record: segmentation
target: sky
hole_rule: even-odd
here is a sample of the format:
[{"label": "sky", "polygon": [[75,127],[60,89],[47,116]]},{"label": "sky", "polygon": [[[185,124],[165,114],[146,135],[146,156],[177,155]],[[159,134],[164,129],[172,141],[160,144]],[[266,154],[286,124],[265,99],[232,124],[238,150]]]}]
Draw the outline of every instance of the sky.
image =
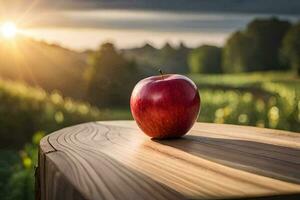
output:
[{"label": "sky", "polygon": [[[300,19],[299,15],[294,13],[300,6],[299,1],[290,0],[288,5],[283,1],[275,0],[271,1],[267,0],[262,1],[256,0],[249,1],[245,0],[238,1],[228,0],[218,0],[219,4],[211,3],[216,1],[214,0],[209,1],[205,0],[200,1],[192,0],[173,0],[171,4],[169,0],[162,1],[154,0],[142,0],[138,1],[130,0],[119,0],[115,1],[101,0],[66,0],[62,1],[56,0],[12,0],[8,1],[0,1],[0,21],[14,21],[17,25],[23,34],[40,40],[44,40],[50,43],[56,43],[65,47],[78,50],[91,49],[95,49],[103,42],[107,41],[114,42],[118,48],[129,48],[142,45],[147,42],[157,47],[161,47],[166,42],[176,45],[183,42],[192,47],[198,46],[202,44],[212,44],[220,46],[223,45],[226,39],[232,32],[245,27],[248,22],[255,18],[264,18],[275,16],[294,22]],[[281,13],[275,13],[276,9],[281,6]],[[252,9],[260,12],[248,12]],[[259,2],[257,5],[250,2]],[[237,6],[236,2],[240,2]],[[227,10],[229,6],[231,10]]]}]

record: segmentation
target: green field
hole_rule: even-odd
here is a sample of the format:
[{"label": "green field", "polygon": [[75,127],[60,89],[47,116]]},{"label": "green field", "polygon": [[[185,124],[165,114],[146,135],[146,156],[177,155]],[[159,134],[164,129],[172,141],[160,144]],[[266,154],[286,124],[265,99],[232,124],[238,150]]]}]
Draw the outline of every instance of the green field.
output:
[{"label": "green field", "polygon": [[300,79],[295,76],[295,73],[291,72],[287,72],[275,71],[273,72],[255,72],[235,74],[218,74],[214,75],[208,74],[192,74],[188,76],[196,83],[196,84],[205,86],[234,87],[240,88],[249,87],[258,87],[262,84],[267,82],[271,82],[292,83],[294,86],[299,88],[300,80]]},{"label": "green field", "polygon": [[200,91],[202,99],[202,108],[200,116],[200,121],[249,125],[263,127],[288,130],[299,132],[300,130],[300,79],[295,78],[292,72],[257,72],[255,73],[232,74],[222,75],[190,75],[190,77],[197,85]]}]

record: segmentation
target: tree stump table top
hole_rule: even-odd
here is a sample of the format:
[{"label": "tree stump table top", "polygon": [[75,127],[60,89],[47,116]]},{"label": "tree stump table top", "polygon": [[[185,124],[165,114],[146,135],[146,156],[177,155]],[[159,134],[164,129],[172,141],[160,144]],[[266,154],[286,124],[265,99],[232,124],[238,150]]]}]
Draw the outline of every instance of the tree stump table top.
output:
[{"label": "tree stump table top", "polygon": [[300,134],[283,131],[243,126],[200,123],[196,123],[190,132],[185,136],[179,139],[167,140],[153,140],[143,134],[134,121],[102,121],[82,124],[57,131],[43,138],[40,144],[39,165],[39,186],[42,199],[159,199],[221,199],[265,197],[269,199],[275,198],[294,198],[300,199]]}]

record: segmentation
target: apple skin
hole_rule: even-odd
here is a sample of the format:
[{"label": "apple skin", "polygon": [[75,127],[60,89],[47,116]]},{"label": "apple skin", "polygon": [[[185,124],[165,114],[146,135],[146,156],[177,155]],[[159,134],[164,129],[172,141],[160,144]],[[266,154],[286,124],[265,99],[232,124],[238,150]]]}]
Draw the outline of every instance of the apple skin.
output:
[{"label": "apple skin", "polygon": [[197,87],[192,80],[184,76],[175,74],[170,74],[168,75],[152,76],[139,81],[133,90],[130,101],[130,106],[133,117],[138,125],[144,133],[153,138],[159,139],[176,138],[180,137],[187,133],[196,121],[200,110],[200,104],[201,102]]}]

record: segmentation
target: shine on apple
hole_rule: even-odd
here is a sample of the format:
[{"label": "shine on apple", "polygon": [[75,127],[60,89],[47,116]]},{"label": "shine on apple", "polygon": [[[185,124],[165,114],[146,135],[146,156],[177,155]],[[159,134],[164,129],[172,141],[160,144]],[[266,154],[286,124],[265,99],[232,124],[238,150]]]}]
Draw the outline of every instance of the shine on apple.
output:
[{"label": "shine on apple", "polygon": [[130,101],[131,112],[135,120],[144,133],[153,138],[159,139],[176,138],[184,135],[189,131],[197,119],[200,109],[200,104],[201,102],[198,90],[193,81],[183,75],[173,74],[168,74],[164,75],[162,74],[159,76],[154,76],[146,78],[138,82],[132,93]]}]

